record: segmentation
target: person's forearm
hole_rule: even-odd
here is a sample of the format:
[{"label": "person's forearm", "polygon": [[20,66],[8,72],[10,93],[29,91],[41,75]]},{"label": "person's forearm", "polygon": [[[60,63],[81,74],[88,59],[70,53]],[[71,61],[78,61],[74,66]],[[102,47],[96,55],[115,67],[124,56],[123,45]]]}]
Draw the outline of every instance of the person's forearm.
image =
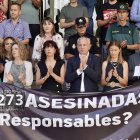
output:
[{"label": "person's forearm", "polygon": [[102,86],[106,86],[109,82],[111,78],[107,76],[107,77],[104,78],[106,79],[102,78],[101,80],[101,84]]},{"label": "person's forearm", "polygon": [[104,26],[110,22],[110,20],[108,19],[104,20],[98,20],[97,23],[98,27],[100,27]]},{"label": "person's forearm", "polygon": [[62,78],[62,77],[57,75],[54,73],[51,74],[51,75],[58,83],[63,84],[64,82],[64,78]]},{"label": "person's forearm", "polygon": [[138,50],[139,49],[139,45],[138,44],[135,44],[131,45],[127,45],[127,49],[130,50]]},{"label": "person's forearm", "polygon": [[29,39],[24,39],[26,40],[22,40],[21,43],[24,45],[28,45],[29,41]]},{"label": "person's forearm", "polygon": [[119,81],[120,85],[125,86],[127,86],[128,82],[128,80],[124,79],[120,76],[118,75],[116,79]]},{"label": "person's forearm", "polygon": [[42,78],[38,80],[36,80],[36,84],[37,86],[41,86],[43,83],[44,85],[44,83],[49,77],[49,75],[47,75]]},{"label": "person's forearm", "polygon": [[4,5],[0,5],[0,10],[2,10],[6,15],[8,8],[4,7]]},{"label": "person's forearm", "polygon": [[69,59],[75,56],[71,54],[65,54],[64,57],[65,55],[65,59]]},{"label": "person's forearm", "polygon": [[23,4],[25,0],[19,0],[17,1],[19,4]]},{"label": "person's forearm", "polygon": [[60,21],[60,28],[63,28],[61,29],[65,28],[69,28],[75,25],[75,23],[74,22],[64,23],[66,22],[61,23]]}]

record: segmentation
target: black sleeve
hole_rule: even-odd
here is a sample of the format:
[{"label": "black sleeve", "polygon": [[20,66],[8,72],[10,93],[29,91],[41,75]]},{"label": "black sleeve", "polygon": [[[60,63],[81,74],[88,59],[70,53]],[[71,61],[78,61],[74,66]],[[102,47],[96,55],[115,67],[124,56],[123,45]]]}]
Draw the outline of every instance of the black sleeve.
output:
[{"label": "black sleeve", "polygon": [[103,4],[99,4],[97,5],[96,6],[96,13],[97,15],[96,20],[103,20]]},{"label": "black sleeve", "polygon": [[92,44],[91,48],[90,53],[95,54],[101,54],[101,47],[98,46],[97,43],[98,42],[96,38],[96,37],[93,36],[91,40],[91,46]]},{"label": "black sleeve", "polygon": [[[78,77],[77,73],[76,69],[73,68],[73,64],[74,62],[73,61],[75,60],[72,60],[73,58],[69,60],[68,61],[66,71],[66,77],[65,78],[66,82],[70,83],[76,80],[79,76]],[[77,68],[79,67],[78,65]],[[79,65],[80,65],[80,64],[79,63]]]},{"label": "black sleeve", "polygon": [[67,41],[64,54],[71,54],[71,49],[73,40],[72,37],[69,37],[67,40]]}]

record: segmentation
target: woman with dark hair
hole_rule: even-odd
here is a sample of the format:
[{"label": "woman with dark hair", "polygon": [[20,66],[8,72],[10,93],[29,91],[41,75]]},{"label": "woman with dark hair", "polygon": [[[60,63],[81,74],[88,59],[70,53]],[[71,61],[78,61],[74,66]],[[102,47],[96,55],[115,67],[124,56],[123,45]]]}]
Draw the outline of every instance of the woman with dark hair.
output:
[{"label": "woman with dark hair", "polygon": [[12,37],[6,37],[3,42],[3,43],[0,47],[0,80],[3,81],[3,75],[5,63],[11,60],[12,56],[12,54],[11,50],[12,46],[15,41],[16,40]]},{"label": "woman with dark hair", "polygon": [[36,73],[36,85],[41,86],[41,89],[44,89],[57,92],[57,93],[62,92],[62,88],[61,86],[64,82],[65,70],[64,61],[60,59],[59,50],[57,44],[53,41],[51,40],[49,40],[44,43],[42,52],[41,56],[41,60],[38,64],[37,70]]},{"label": "woman with dark hair", "polygon": [[33,80],[33,77],[32,66],[31,62],[25,61],[26,57],[26,52],[25,48],[22,44],[14,43],[12,46],[12,61],[10,61],[5,64],[4,75],[4,79],[3,81],[7,83],[9,83],[21,88],[30,88],[32,84]]},{"label": "woman with dark hair", "polygon": [[32,59],[35,60],[40,60],[41,56],[41,52],[43,47],[44,42],[48,41],[46,40],[51,40],[55,41],[59,49],[60,53],[60,56],[63,60],[64,54],[64,46],[63,39],[60,34],[56,33],[55,30],[55,26],[53,21],[50,17],[46,17],[42,22],[41,26],[41,30],[40,34],[36,36],[33,49]]},{"label": "woman with dark hair", "polygon": [[102,75],[101,82],[102,86],[104,86],[103,92],[104,91],[106,91],[115,89],[127,86],[128,82],[128,65],[126,61],[124,61],[124,59],[122,57],[121,47],[119,43],[117,42],[111,42],[108,47],[108,55],[107,60],[103,62],[102,67]]}]

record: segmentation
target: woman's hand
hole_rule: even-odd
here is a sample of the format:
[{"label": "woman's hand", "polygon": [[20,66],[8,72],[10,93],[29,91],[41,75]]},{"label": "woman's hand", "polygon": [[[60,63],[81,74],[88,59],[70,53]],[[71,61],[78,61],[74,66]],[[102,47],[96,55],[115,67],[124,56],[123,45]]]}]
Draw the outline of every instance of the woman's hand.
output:
[{"label": "woman's hand", "polygon": [[11,83],[13,83],[14,79],[11,73],[10,73],[6,74],[6,76],[7,80]]},{"label": "woman's hand", "polygon": [[53,73],[53,69],[51,65],[48,67],[48,71],[49,75],[52,75]]},{"label": "woman's hand", "polygon": [[20,80],[23,84],[25,80],[25,74],[24,73],[20,73],[18,77],[19,81]]},{"label": "woman's hand", "polygon": [[113,74],[113,69],[111,69],[108,73],[108,78],[111,79]]},{"label": "woman's hand", "polygon": [[113,76],[116,78],[119,76],[117,70],[115,68],[113,71]]}]

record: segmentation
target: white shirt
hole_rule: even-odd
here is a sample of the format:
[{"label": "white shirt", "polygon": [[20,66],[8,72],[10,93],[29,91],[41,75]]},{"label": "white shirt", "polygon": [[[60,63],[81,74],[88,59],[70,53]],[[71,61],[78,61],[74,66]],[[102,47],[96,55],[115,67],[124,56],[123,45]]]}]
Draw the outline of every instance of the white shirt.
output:
[{"label": "white shirt", "polygon": [[[80,69],[76,69],[78,70],[76,71],[78,75],[81,75],[81,83],[80,92],[85,92],[85,88],[84,79],[84,71],[83,70],[85,70],[87,67],[87,65],[82,71]],[[88,51],[88,55],[87,53],[86,57],[88,60],[89,53]],[[81,58],[81,54],[79,54],[79,58]]]}]

